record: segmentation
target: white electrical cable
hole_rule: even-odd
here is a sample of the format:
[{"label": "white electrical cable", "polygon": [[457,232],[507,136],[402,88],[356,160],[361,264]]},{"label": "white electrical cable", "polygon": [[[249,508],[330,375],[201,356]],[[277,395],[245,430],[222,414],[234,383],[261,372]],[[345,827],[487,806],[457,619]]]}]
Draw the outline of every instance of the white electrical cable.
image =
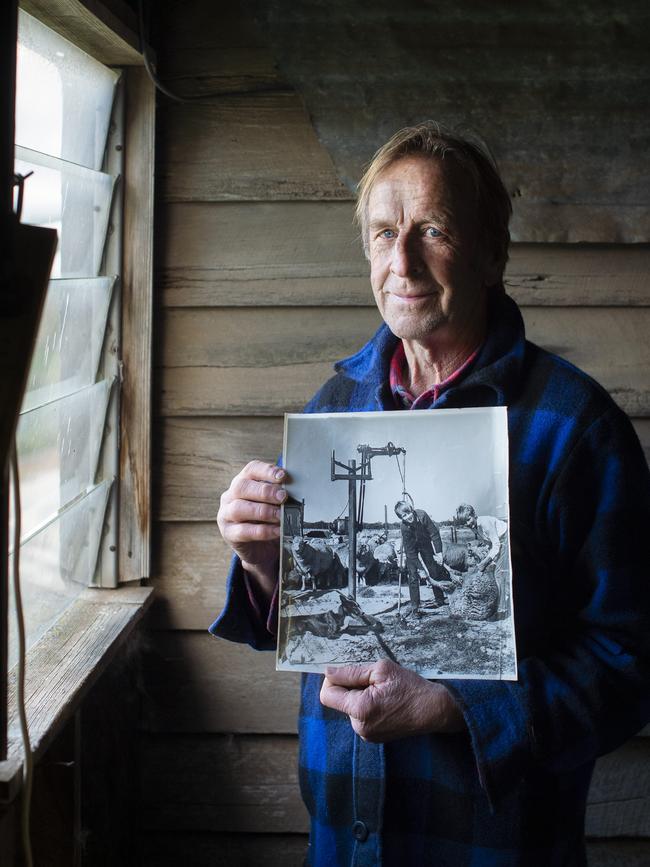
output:
[{"label": "white electrical cable", "polygon": [[10,456],[13,487],[14,531],[13,538],[13,560],[12,577],[15,603],[18,644],[18,664],[17,669],[16,696],[24,753],[23,776],[23,788],[21,800],[21,832],[24,855],[25,867],[33,867],[33,859],[30,836],[30,816],[33,770],[33,756],[30,743],[25,701],[25,684],[26,650],[25,628],[20,583],[20,554],[21,512],[18,465],[16,442],[14,437]]}]

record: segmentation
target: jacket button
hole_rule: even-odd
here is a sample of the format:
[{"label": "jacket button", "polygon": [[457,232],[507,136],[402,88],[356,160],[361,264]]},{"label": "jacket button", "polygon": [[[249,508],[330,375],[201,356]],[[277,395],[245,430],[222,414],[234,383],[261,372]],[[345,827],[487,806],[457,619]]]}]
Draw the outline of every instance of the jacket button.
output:
[{"label": "jacket button", "polygon": [[352,833],[354,838],[360,842],[365,842],[369,835],[369,831],[365,823],[361,821],[355,821],[352,827]]}]

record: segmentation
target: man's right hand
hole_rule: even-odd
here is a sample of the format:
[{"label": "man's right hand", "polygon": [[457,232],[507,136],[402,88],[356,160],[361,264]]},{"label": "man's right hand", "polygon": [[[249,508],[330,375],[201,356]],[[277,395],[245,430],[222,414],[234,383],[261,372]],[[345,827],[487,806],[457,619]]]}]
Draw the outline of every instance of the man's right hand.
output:
[{"label": "man's right hand", "polygon": [[279,556],[280,516],[280,505],[286,499],[287,493],[281,486],[287,475],[282,467],[262,461],[256,460],[250,462],[235,476],[227,490],[222,494],[217,519],[218,526],[225,541],[241,559],[244,569],[256,578],[267,593],[273,592],[277,576],[277,564]]}]

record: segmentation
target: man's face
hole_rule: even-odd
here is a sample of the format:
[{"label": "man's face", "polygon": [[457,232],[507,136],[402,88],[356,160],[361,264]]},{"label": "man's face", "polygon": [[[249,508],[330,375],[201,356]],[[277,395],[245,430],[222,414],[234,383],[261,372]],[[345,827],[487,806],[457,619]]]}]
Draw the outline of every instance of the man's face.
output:
[{"label": "man's face", "polygon": [[404,507],[399,510],[396,510],[398,515],[401,519],[403,521],[409,524],[413,522],[415,518],[415,514],[413,509],[406,507]]},{"label": "man's face", "polygon": [[483,322],[485,315],[485,287],[494,281],[496,275],[478,241],[475,198],[470,179],[450,160],[444,162],[419,155],[411,155],[395,162],[379,175],[371,190],[368,203],[368,237],[372,288],[380,313],[395,335],[407,340],[423,341],[435,334],[441,338],[461,337],[469,329]]}]

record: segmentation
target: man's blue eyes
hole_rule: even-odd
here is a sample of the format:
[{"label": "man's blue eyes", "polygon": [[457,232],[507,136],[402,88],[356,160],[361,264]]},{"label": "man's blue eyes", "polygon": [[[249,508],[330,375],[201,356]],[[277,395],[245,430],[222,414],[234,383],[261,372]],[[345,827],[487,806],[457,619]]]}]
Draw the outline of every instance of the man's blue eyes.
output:
[{"label": "man's blue eyes", "polygon": [[[428,227],[424,230],[424,234],[429,236],[433,238],[442,237],[442,232],[434,227]],[[394,230],[387,229],[381,231],[380,236],[385,239],[391,239],[395,238],[397,234]]]}]

